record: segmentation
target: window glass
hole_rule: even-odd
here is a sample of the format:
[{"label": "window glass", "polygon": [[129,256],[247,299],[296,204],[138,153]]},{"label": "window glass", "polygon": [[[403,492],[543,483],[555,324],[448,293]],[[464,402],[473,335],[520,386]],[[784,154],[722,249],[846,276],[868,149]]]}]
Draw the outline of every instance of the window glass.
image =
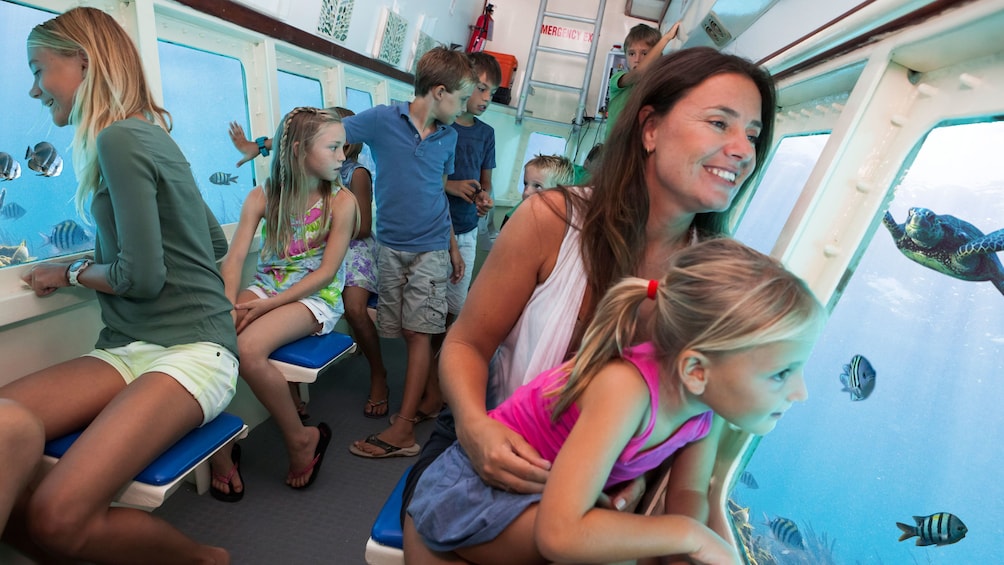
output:
[{"label": "window glass", "polygon": [[346,107],[356,113],[359,113],[374,106],[373,103],[372,95],[368,92],[356,89],[350,87],[346,87]]},{"label": "window glass", "polygon": [[[357,114],[368,109],[373,107],[373,99],[371,93],[346,86],[345,91],[346,108]],[[368,169],[375,178],[376,170],[376,165],[368,145],[364,145],[358,157],[358,162]]]},{"label": "window glass", "polygon": [[[779,564],[802,563],[917,563],[947,565],[999,562],[1002,521],[1004,446],[1004,275],[1000,262],[1004,223],[1004,170],[993,166],[1004,143],[1004,121],[946,126],[933,130],[923,143],[888,208],[897,225],[905,223],[912,208],[928,208],[949,231],[972,224],[963,240],[973,244],[969,258],[983,261],[974,271],[997,282],[960,280],[907,258],[898,248],[889,228],[878,226],[833,311],[823,335],[805,369],[809,400],[790,409],[777,429],[763,439],[732,495],[746,509],[760,548],[772,552]],[[914,516],[924,517],[943,512],[953,514],[969,528],[966,538],[944,547],[918,547],[916,536],[899,542],[902,532],[896,522],[916,527]],[[876,375],[872,394],[854,402],[839,378],[857,354],[868,360]],[[764,515],[793,520],[808,548],[802,551],[783,547],[764,524]],[[958,258],[959,245],[930,230],[932,264]],[[924,226],[924,213],[914,209],[918,231]],[[977,230],[990,236],[980,239]]]},{"label": "window glass", "polygon": [[252,167],[246,164],[239,170],[235,166],[240,156],[231,143],[227,129],[231,121],[240,122],[248,133],[247,110],[243,65],[236,59],[167,42],[159,41],[159,55],[165,107],[171,112],[173,123],[172,135],[188,159],[201,193],[221,224],[237,222],[245,196],[255,185]]},{"label": "window glass", "polygon": [[[534,132],[529,135],[526,149],[522,163],[523,165],[538,154],[543,155],[565,155],[566,139],[562,137],[538,132]],[[520,171],[520,176],[518,184],[521,192],[522,188],[522,167]]]},{"label": "window glass", "polygon": [[[0,5],[0,49],[9,56],[4,69],[4,80],[0,81],[0,105],[3,109],[3,125],[0,129],[0,259],[1,267],[68,254],[93,248],[93,226],[77,214],[74,201],[77,184],[71,155],[72,127],[59,128],[53,124],[49,110],[28,95],[34,80],[27,64],[25,40],[33,27],[55,16],[51,13],[3,1]],[[41,142],[48,142],[62,161],[62,168],[57,175],[45,176],[31,169],[26,154],[28,149],[33,149]],[[58,237],[60,233],[81,233],[75,229],[67,231],[65,222],[73,222],[84,230],[86,237],[66,239]]]},{"label": "window glass", "polygon": [[764,253],[770,253],[808,178],[829,138],[829,134],[802,135],[783,138],[773,155],[742,220],[736,230],[735,238]]},{"label": "window glass", "polygon": [[303,106],[323,108],[323,99],[320,81],[280,70],[278,74],[278,85],[281,114],[284,115],[294,108]]}]

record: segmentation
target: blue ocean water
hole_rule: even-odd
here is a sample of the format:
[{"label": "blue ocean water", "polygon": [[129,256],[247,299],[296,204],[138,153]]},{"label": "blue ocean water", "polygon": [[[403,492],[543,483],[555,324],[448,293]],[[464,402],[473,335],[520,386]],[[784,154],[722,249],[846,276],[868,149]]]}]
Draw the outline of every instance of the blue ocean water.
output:
[{"label": "blue ocean water", "polygon": [[[1004,412],[1004,295],[990,283],[957,280],[913,262],[899,252],[886,228],[879,226],[841,297],[805,370],[810,399],[792,408],[773,433],[763,438],[748,467],[760,486],[756,491],[738,483],[732,497],[749,511],[758,536],[772,538],[763,515],[787,517],[797,523],[805,538],[808,529],[834,543],[832,562],[794,549],[785,555],[775,543],[777,563],[912,564],[972,565],[1001,562],[999,544],[1004,534],[1004,485],[1000,479],[1004,461]],[[924,207],[965,220],[987,233],[1004,228],[1004,174],[1000,169],[965,165],[997,162],[996,148],[1004,146],[1004,123],[994,122],[937,128],[929,136],[898,188],[889,210],[900,224],[910,207]],[[914,525],[913,518],[939,512],[952,512],[968,526],[968,536],[953,545],[917,547],[914,538],[900,543],[896,521]],[[843,367],[856,354],[867,356],[878,374],[875,392],[864,401],[852,402],[838,379]]]}]

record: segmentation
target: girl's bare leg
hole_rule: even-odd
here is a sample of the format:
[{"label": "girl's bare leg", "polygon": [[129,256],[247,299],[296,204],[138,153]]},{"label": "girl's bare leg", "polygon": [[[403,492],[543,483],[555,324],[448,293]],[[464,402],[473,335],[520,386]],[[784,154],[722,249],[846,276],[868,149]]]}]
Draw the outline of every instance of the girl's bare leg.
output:
[{"label": "girl's bare leg", "polygon": [[[281,372],[268,361],[268,355],[280,346],[310,334],[318,329],[318,325],[312,314],[302,303],[291,303],[272,310],[250,324],[238,336],[238,345],[240,356],[240,375],[248,384],[259,401],[265,406],[282,433],[290,460],[289,473],[296,474],[308,467],[313,460],[320,436],[318,428],[304,426],[294,406],[287,382]],[[221,452],[214,460],[214,473],[226,472],[232,464],[228,453],[225,457]],[[297,488],[309,481],[309,473],[291,480],[290,485]]]},{"label": "girl's bare leg", "polygon": [[0,476],[0,534],[4,531],[8,517],[16,501],[34,476],[38,464],[41,459],[45,441],[43,424],[30,411],[16,403],[6,400],[0,400],[0,461],[4,462],[4,468]]},{"label": "girl's bare leg", "polygon": [[469,563],[453,553],[447,554],[433,551],[426,547],[415,529],[413,520],[410,516],[406,515],[403,527],[403,547],[405,562],[409,565],[436,565],[463,564]]},{"label": "girl's bare leg", "polygon": [[112,367],[95,358],[83,357],[54,366],[0,388],[0,396],[15,399],[41,418],[49,440],[90,423],[85,431],[42,481],[27,503],[27,529],[37,546],[50,554],[103,563],[229,563],[229,556],[224,549],[198,544],[164,521],[140,510],[108,507],[117,491],[157,456],[203,420],[201,408],[189,392],[170,376],[162,373],[146,373],[127,387],[121,376]]},{"label": "girl's bare leg", "polygon": [[369,400],[365,411],[367,415],[379,416],[386,415],[388,411],[388,403],[383,401],[389,398],[389,390],[387,382],[387,372],[383,362],[379,338],[375,325],[368,312],[367,305],[370,293],[362,287],[346,286],[342,295],[345,307],[345,317],[353,332],[355,340],[369,363],[370,369],[370,383]]}]

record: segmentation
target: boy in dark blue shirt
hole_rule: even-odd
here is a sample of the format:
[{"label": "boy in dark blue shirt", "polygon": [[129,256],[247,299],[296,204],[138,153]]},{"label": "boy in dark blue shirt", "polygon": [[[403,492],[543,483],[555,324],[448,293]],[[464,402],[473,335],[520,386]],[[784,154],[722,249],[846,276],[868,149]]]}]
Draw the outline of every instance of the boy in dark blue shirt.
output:
[{"label": "boy in dark blue shirt", "polygon": [[494,205],[492,198],[492,171],[495,167],[495,138],[493,128],[477,118],[486,111],[501,80],[501,69],[496,59],[487,53],[480,52],[468,54],[479,80],[473,94],[467,103],[466,109],[452,125],[457,134],[454,174],[449,175],[446,187],[449,201],[452,224],[460,252],[466,266],[464,275],[459,282],[449,284],[447,290],[448,312],[447,326],[456,318],[465,301],[470,283],[476,254],[477,232],[479,217],[485,216]]}]

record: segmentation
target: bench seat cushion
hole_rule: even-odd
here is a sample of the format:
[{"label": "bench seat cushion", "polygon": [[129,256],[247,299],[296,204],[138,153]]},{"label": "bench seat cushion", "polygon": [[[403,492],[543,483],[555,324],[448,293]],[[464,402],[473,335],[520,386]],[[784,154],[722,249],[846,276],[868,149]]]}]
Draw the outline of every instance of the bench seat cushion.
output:
[{"label": "bench seat cushion", "polygon": [[[224,412],[213,420],[187,434],[155,460],[136,477],[135,481],[152,485],[164,485],[173,481],[189,471],[196,465],[240,432],[245,425],[239,417]],[[59,459],[80,435],[83,430],[46,442],[45,454]]]},{"label": "bench seat cushion", "polygon": [[380,544],[396,548],[403,548],[403,537],[401,519],[401,510],[406,479],[411,470],[410,466],[405,471],[379,512],[371,531],[371,538]]},{"label": "bench seat cushion", "polygon": [[350,336],[339,332],[331,332],[322,336],[308,336],[289,343],[277,349],[270,355],[270,359],[293,365],[314,369],[320,369],[344,352],[354,346],[354,342]]}]

